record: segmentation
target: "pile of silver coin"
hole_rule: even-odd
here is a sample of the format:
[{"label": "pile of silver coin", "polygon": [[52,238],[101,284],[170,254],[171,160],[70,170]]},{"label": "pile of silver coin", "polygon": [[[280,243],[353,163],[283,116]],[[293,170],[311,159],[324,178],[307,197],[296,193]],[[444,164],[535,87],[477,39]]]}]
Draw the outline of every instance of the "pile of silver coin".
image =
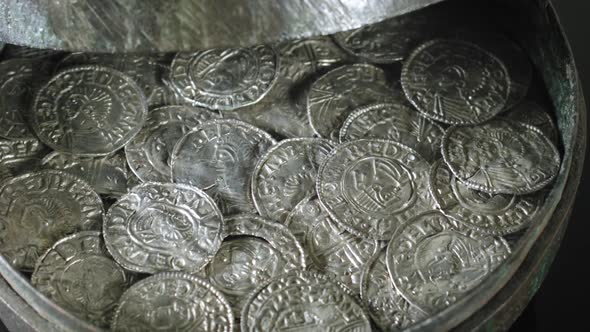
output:
[{"label": "pile of silver coin", "polygon": [[560,170],[559,136],[550,112],[529,92],[534,72],[525,52],[511,39],[494,31],[436,34],[431,20],[412,14],[336,35],[247,48],[215,49],[189,53],[145,55],[70,54],[5,45],[0,70],[0,253],[24,274],[40,292],[76,316],[95,325],[117,331],[293,331],[399,331],[455,303],[489,276],[512,252],[508,239],[539,219],[550,184]]}]

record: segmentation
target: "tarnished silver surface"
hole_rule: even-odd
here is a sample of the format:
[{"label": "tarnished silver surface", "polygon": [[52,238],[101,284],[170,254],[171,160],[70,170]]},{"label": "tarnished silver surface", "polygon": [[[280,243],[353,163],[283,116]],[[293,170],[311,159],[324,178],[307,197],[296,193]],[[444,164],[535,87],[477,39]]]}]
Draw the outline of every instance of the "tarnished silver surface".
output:
[{"label": "tarnished silver surface", "polygon": [[28,139],[14,139],[8,140],[4,139],[0,139],[0,169],[2,170],[0,176],[0,182],[8,178],[37,170],[41,163],[42,158],[48,153],[48,149],[37,138],[32,138]]},{"label": "tarnished silver surface", "polygon": [[278,75],[279,58],[274,48],[270,46],[261,45],[247,48],[213,49],[192,53],[178,53],[173,60],[170,73],[171,77],[171,82],[184,97],[197,105],[211,109],[220,110],[232,110],[255,103],[264,97],[272,87]]},{"label": "tarnished silver surface", "polygon": [[495,119],[482,125],[474,127],[466,127],[454,126],[446,130],[442,145],[442,155],[449,168],[460,181],[473,189],[493,194],[501,193],[512,194],[524,194],[534,192],[548,185],[556,176],[560,166],[561,159],[558,151],[554,144],[536,127],[504,119]]},{"label": "tarnished silver surface", "polygon": [[106,246],[115,260],[128,270],[145,273],[156,273],[162,271],[179,271],[196,272],[206,265],[212,258],[221,244],[223,233],[223,217],[212,199],[202,191],[192,186],[180,184],[146,183],[133,188],[131,192],[118,200],[109,210],[105,218],[103,229]]},{"label": "tarnished silver surface", "polygon": [[75,315],[100,327],[109,327],[120,297],[132,283],[134,278],[109,256],[100,231],[83,231],[59,240],[38,260],[31,278],[31,284],[59,305]]},{"label": "tarnished silver surface", "polygon": [[230,305],[222,294],[207,282],[189,274],[178,272],[168,272],[149,277],[135,284],[125,292],[122,296],[111,327],[113,331],[132,331],[136,332],[151,331],[222,332],[232,332],[234,327],[234,319]]},{"label": "tarnished silver surface", "polygon": [[225,215],[243,212],[254,212],[254,207],[250,194],[250,186],[252,174],[257,160],[276,142],[269,134],[249,124],[235,120],[213,120],[205,123],[186,135],[176,144],[171,157],[171,165],[173,178],[175,182],[191,184],[207,191],[213,198]]},{"label": "tarnished silver surface", "polygon": [[31,271],[40,255],[58,240],[69,234],[83,230],[99,229],[103,218],[103,206],[99,197],[90,186],[77,177],[61,171],[40,171],[19,176],[4,182],[0,188],[0,252],[11,262],[14,267],[23,271]]},{"label": "tarnished silver surface", "polygon": [[497,235],[503,235],[519,231],[538,218],[538,213],[542,206],[547,192],[541,191],[526,195],[496,194],[489,194],[471,189],[457,179],[442,160],[438,160],[432,167],[430,175],[430,191],[439,209],[448,217],[454,219],[468,227],[481,232]]},{"label": "tarnished silver surface", "polygon": [[139,87],[132,79],[118,71],[109,68],[97,66],[80,66],[62,71],[51,79],[37,94],[34,103],[31,116],[33,128],[40,140],[57,151],[87,156],[107,155],[121,148],[139,132],[146,118],[147,106],[144,95]]},{"label": "tarnished silver surface", "polygon": [[524,101],[515,106],[502,115],[511,120],[519,122],[536,127],[557,146],[559,140],[558,135],[558,130],[550,114],[537,103],[529,101]]},{"label": "tarnished silver surface", "polygon": [[387,266],[396,287],[407,300],[429,314],[433,314],[445,308],[460,299],[463,295],[483,281],[492,272],[507,258],[511,251],[505,240],[501,238],[472,231],[458,223],[447,218],[440,211],[431,211],[417,216],[404,225],[389,243],[387,249]]},{"label": "tarnished silver surface", "polygon": [[505,65],[491,53],[472,43],[455,40],[448,40],[440,39],[427,42],[415,49],[404,63],[401,75],[401,84],[407,97],[420,113],[431,119],[449,124],[478,124],[490,119],[502,111],[507,102],[511,84],[510,77]]},{"label": "tarnished silver surface", "polygon": [[341,286],[331,281],[328,277],[309,271],[284,275],[271,281],[254,291],[245,306],[241,316],[241,331],[283,331],[287,330],[300,331],[350,331],[367,332],[371,331],[369,319],[354,297]]},{"label": "tarnished silver surface", "polygon": [[284,139],[269,149],[267,153],[259,159],[253,172],[251,183],[253,201],[258,213],[279,222],[284,222],[289,213],[302,199],[315,193],[317,170],[335,146],[333,142],[324,139],[308,138]]},{"label": "tarnished silver surface", "polygon": [[58,56],[63,53],[61,52],[51,49],[37,48],[18,45],[10,44],[4,45],[3,43],[2,52],[2,58],[6,60],[11,59],[35,59],[50,58]]},{"label": "tarnished silver surface", "polygon": [[187,106],[164,106],[149,111],[143,128],[125,147],[125,154],[131,170],[143,181],[164,182],[171,182],[172,176],[170,166],[170,158],[175,145],[179,139],[183,137],[187,132],[195,128],[202,123],[212,119],[219,118],[219,115],[209,110],[203,108]]},{"label": "tarnished silver surface", "polygon": [[307,197],[297,204],[285,220],[285,224],[297,238],[304,248],[310,260],[310,266],[328,276],[332,280],[336,280],[347,286],[355,293],[359,293],[360,275],[363,267],[371,256],[376,253],[380,246],[376,240],[368,240],[354,236],[337,225],[330,219],[329,215],[322,207],[317,197]]},{"label": "tarnished silver surface", "polygon": [[440,154],[440,147],[444,130],[437,124],[424,117],[420,116],[419,113],[403,104],[378,104],[362,108],[354,112],[347,118],[340,131],[340,141],[342,142],[366,138],[375,138],[386,139],[396,141],[414,149],[429,161],[435,160]]},{"label": "tarnished silver surface", "polygon": [[342,144],[336,148],[321,167],[318,173],[317,192],[322,204],[336,222],[350,232],[362,238],[388,241],[400,226],[416,215],[431,210],[434,204],[428,192],[428,177],[430,164],[415,151],[397,142],[377,139],[362,139]]}]

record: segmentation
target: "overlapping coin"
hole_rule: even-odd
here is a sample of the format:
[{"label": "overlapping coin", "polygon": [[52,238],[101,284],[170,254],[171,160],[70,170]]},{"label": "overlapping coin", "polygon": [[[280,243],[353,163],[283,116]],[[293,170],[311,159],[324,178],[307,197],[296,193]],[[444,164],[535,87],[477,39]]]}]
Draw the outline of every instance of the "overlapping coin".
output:
[{"label": "overlapping coin", "polygon": [[30,138],[28,139],[0,139],[0,166],[4,171],[4,175],[0,175],[0,182],[15,176],[29,172],[36,171],[39,167],[43,158],[48,152],[48,148],[35,138]]}]

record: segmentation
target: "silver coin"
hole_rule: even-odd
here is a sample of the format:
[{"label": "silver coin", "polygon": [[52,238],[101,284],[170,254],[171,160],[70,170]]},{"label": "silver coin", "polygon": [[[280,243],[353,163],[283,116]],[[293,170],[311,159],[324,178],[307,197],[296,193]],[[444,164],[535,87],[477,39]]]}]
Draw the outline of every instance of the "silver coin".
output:
[{"label": "silver coin", "polygon": [[527,194],[538,190],[549,184],[556,176],[560,167],[560,155],[553,143],[537,128],[517,122],[501,119],[495,119],[482,125],[474,127],[463,127],[453,126],[447,130],[443,139],[442,148],[443,157],[449,168],[458,179],[470,188],[492,194],[504,193],[509,194]]},{"label": "silver coin", "polygon": [[259,159],[252,175],[251,185],[253,202],[258,212],[262,215],[276,221],[283,222],[293,207],[306,197],[315,193],[317,171],[335,145],[333,142],[324,139],[304,138],[296,138],[281,141],[269,149],[267,153]]},{"label": "silver coin", "polygon": [[387,249],[387,266],[396,287],[407,300],[429,314],[434,314],[455,302],[479,284],[505,260],[511,252],[509,246],[503,238],[475,232],[447,218],[440,211],[430,211],[416,217],[403,226],[389,243]]},{"label": "silver coin", "polygon": [[48,152],[48,148],[35,138],[29,139],[12,139],[10,140],[0,139],[0,167],[4,170],[3,174],[0,174],[0,182],[14,176],[38,170],[42,159]]},{"label": "silver coin", "polygon": [[241,331],[336,331],[371,331],[370,321],[363,309],[356,301],[354,297],[341,286],[333,282],[327,277],[315,272],[308,271],[284,275],[269,282],[253,292],[242,312],[241,319]]},{"label": "silver coin", "polygon": [[510,90],[510,76],[504,64],[497,58],[489,52],[474,44],[461,41],[440,39],[427,42],[416,49],[404,63],[401,76],[401,84],[407,97],[420,113],[431,119],[449,124],[474,124],[481,123],[492,118],[503,110],[506,104]]},{"label": "silver coin", "polygon": [[171,81],[183,96],[200,106],[217,110],[229,110],[255,103],[261,99],[271,88],[276,78],[279,65],[279,59],[273,47],[260,45],[247,48],[213,49],[191,53],[178,53],[172,63],[171,70]]},{"label": "silver coin", "polygon": [[545,191],[540,191],[527,195],[495,194],[489,194],[471,189],[459,181],[455,177],[441,159],[432,166],[430,177],[430,191],[438,207],[447,217],[455,219],[468,227],[481,232],[496,235],[503,235],[516,232],[522,229],[538,217],[538,213],[544,201]]},{"label": "silver coin", "polygon": [[558,130],[550,114],[543,108],[535,102],[528,101],[524,101],[515,106],[502,115],[511,120],[519,122],[536,127],[556,145],[559,140]]},{"label": "silver coin", "polygon": [[304,254],[301,246],[291,232],[284,226],[275,222],[266,220],[254,215],[237,215],[225,220],[226,224],[226,238],[213,259],[199,274],[207,280],[224,294],[230,303],[234,311],[234,315],[238,318],[248,295],[263,283],[280,275],[305,267]]},{"label": "silver coin", "polygon": [[120,198],[109,210],[105,218],[103,229],[106,246],[115,260],[128,270],[145,273],[155,273],[163,271],[179,271],[196,272],[205,266],[212,258],[221,244],[223,232],[223,217],[211,198],[201,190],[187,185],[155,183],[146,183],[136,187],[128,194]]},{"label": "silver coin", "polygon": [[358,294],[359,290],[361,270],[369,258],[376,253],[379,248],[379,243],[374,240],[368,240],[357,237],[344,230],[333,222],[322,207],[317,197],[306,197],[296,206],[286,219],[285,224],[303,245],[304,249],[309,257],[311,266],[329,277],[342,283]]},{"label": "silver coin", "polygon": [[426,317],[425,313],[418,308],[409,303],[397,290],[394,285],[386,265],[386,246],[371,257],[364,266],[361,276],[360,296],[373,322],[382,331],[400,331]]},{"label": "silver coin", "polygon": [[322,204],[337,223],[353,234],[366,239],[389,240],[400,226],[416,215],[432,209],[434,204],[428,192],[428,179],[430,164],[415,151],[399,143],[393,141],[364,139],[346,143],[337,147],[319,169],[317,183],[317,192]]},{"label": "silver coin", "polygon": [[60,56],[63,52],[58,51],[50,49],[41,49],[18,45],[11,44],[7,44],[3,47],[2,54],[2,59],[37,59],[50,58]]},{"label": "silver coin", "polygon": [[257,160],[276,142],[269,134],[249,124],[235,120],[213,120],[203,124],[193,131],[188,133],[176,144],[171,157],[171,165],[174,182],[187,183],[205,189],[214,199],[225,216],[243,212],[254,212],[254,207],[250,194],[250,184],[253,171]]},{"label": "silver coin", "polygon": [[41,162],[42,166],[47,169],[52,169],[61,170],[76,175],[88,183],[98,194],[113,195],[121,195],[127,193],[128,189],[128,172],[125,158],[123,154],[119,152],[105,157],[79,157],[74,155],[58,152],[54,152],[47,155]]},{"label": "silver coin", "polygon": [[58,240],[67,235],[83,230],[90,230],[100,228],[103,216],[103,207],[100,198],[89,185],[77,177],[64,172],[48,170],[22,175],[5,181],[0,188],[0,252],[17,268],[23,271],[31,271],[40,255]]},{"label": "silver coin", "polygon": [[35,138],[34,133],[30,130],[27,120],[34,95],[49,74],[49,68],[45,62],[26,59],[15,59],[11,60],[0,62],[0,137],[11,139]]},{"label": "silver coin", "polygon": [[165,106],[149,111],[146,122],[140,132],[125,147],[125,152],[129,165],[132,170],[142,181],[149,182],[171,182],[170,157],[175,144],[181,138],[189,131],[195,128],[202,123],[219,117],[216,113],[202,108],[186,106]]},{"label": "silver coin", "polygon": [[440,147],[444,130],[437,124],[421,116],[417,112],[402,104],[379,104],[361,108],[349,116],[343,125],[340,131],[340,141],[342,142],[365,138],[376,138],[387,139],[399,142],[413,148],[425,158],[430,161],[435,160],[440,154]]},{"label": "silver coin", "polygon": [[104,245],[101,232],[97,231],[85,231],[69,236],[58,241],[38,260],[31,278],[31,284],[57,304],[71,313],[100,327],[108,328],[120,297],[131,285],[135,278],[128,273],[110,257]]},{"label": "silver coin", "polygon": [[81,66],[62,71],[52,78],[38,93],[35,99],[32,114],[32,126],[41,141],[57,151],[86,156],[96,156],[109,154],[121,148],[139,132],[146,118],[147,106],[144,96],[137,84],[129,77],[117,71],[105,67],[93,66]]},{"label": "silver coin", "polygon": [[321,137],[337,140],[340,128],[349,114],[360,107],[392,100],[397,92],[387,84],[385,72],[379,68],[368,64],[343,65],[328,72],[313,83],[307,98],[307,108],[309,120],[314,131]]},{"label": "silver coin", "polygon": [[222,294],[212,286],[203,280],[189,274],[177,272],[170,272],[151,276],[135,284],[125,292],[122,296],[111,327],[113,331],[131,331],[135,332],[152,331],[224,332],[232,332],[234,328],[234,318],[229,304]]}]

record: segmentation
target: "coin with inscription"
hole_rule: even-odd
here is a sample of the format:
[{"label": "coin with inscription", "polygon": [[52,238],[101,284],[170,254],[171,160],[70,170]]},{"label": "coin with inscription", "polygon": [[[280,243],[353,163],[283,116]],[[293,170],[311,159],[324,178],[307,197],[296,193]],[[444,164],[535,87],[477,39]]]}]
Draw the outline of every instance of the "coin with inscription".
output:
[{"label": "coin with inscription", "polygon": [[395,100],[395,95],[400,93],[387,84],[385,72],[380,68],[367,64],[354,64],[341,66],[328,72],[312,83],[310,91],[307,97],[307,108],[309,120],[314,131],[321,137],[337,140],[340,128],[349,114],[360,107]]},{"label": "coin with inscription", "polygon": [[41,163],[42,158],[49,152],[48,148],[35,138],[31,138],[29,139],[12,139],[8,140],[4,139],[0,139],[0,168],[4,168],[4,173],[0,175],[0,181],[22,174],[38,170]]},{"label": "coin with inscription", "polygon": [[86,156],[107,155],[121,148],[139,132],[146,118],[147,106],[144,95],[139,87],[132,79],[120,72],[105,67],[95,66],[79,66],[61,71],[42,87],[36,96],[32,110],[32,126],[41,141],[57,151]]},{"label": "coin with inscription", "polygon": [[518,122],[498,118],[479,126],[472,127],[454,126],[448,129],[443,137],[442,150],[442,155],[449,168],[458,179],[470,188],[492,194],[527,194],[538,190],[549,184],[555,177],[559,171],[561,159],[557,148],[540,130],[535,127]]},{"label": "coin with inscription", "polygon": [[293,207],[306,197],[315,193],[317,170],[334,147],[334,143],[328,140],[312,138],[297,138],[284,140],[270,148],[266,154],[259,159],[252,176],[252,197],[257,211],[262,215],[276,221],[283,222]]},{"label": "coin with inscription", "polygon": [[344,230],[333,222],[326,211],[322,207],[317,197],[307,197],[300,202],[287,217],[285,224],[297,238],[304,248],[310,260],[310,265],[315,269],[347,286],[355,293],[359,293],[360,275],[363,267],[371,256],[375,254],[379,248],[379,243],[374,240],[368,240],[357,237]]},{"label": "coin with inscription", "polygon": [[223,241],[220,248],[212,260],[199,274],[201,276],[222,292],[231,304],[234,314],[238,319],[245,301],[250,293],[263,283],[282,274],[304,268],[305,266],[303,249],[294,236],[285,226],[262,218],[255,215],[237,215],[224,220],[226,225],[226,237]]},{"label": "coin with inscription", "polygon": [[142,181],[165,182],[171,182],[170,157],[175,144],[181,138],[189,131],[195,128],[202,123],[212,119],[219,118],[218,114],[204,108],[187,106],[164,106],[149,111],[146,122],[140,132],[125,147],[125,152],[129,165],[132,170]]},{"label": "coin with inscription", "polygon": [[538,104],[531,101],[525,101],[520,103],[501,115],[511,120],[519,122],[536,127],[557,146],[559,139],[558,130],[552,118],[551,114]]},{"label": "coin with inscription", "polygon": [[155,275],[142,280],[132,286],[122,296],[111,327],[113,331],[128,331],[139,332],[143,331],[232,332],[234,328],[234,319],[230,305],[220,292],[204,280],[186,273],[176,272],[168,272]]},{"label": "coin with inscription", "polygon": [[378,104],[362,108],[356,111],[349,116],[343,125],[340,131],[340,141],[342,142],[365,138],[376,138],[387,139],[399,142],[413,148],[425,158],[430,161],[435,160],[440,154],[440,147],[444,130],[437,124],[421,116],[416,112],[405,105],[401,104]]},{"label": "coin with inscription", "polygon": [[340,285],[332,281],[327,277],[315,272],[308,271],[287,274],[272,280],[254,291],[245,306],[241,316],[241,331],[312,331],[371,331],[370,321],[363,309],[356,301],[355,297]]},{"label": "coin with inscription", "polygon": [[472,230],[448,218],[438,211],[430,211],[415,217],[402,227],[389,243],[387,249],[387,266],[396,287],[407,300],[429,314],[434,314],[460,299],[463,295],[477,286],[507,258],[511,251],[506,241],[500,237],[480,233]]},{"label": "coin with inscription", "polygon": [[213,200],[201,190],[188,185],[165,183],[146,183],[133,188],[130,193],[120,198],[109,210],[105,218],[103,229],[106,246],[115,260],[128,270],[145,273],[155,273],[163,271],[179,271],[196,272],[205,266],[216,253],[221,243],[223,234],[223,218]]},{"label": "coin with inscription", "polygon": [[204,189],[211,195],[225,215],[255,211],[254,205],[250,196],[250,186],[252,174],[257,160],[276,142],[269,134],[245,122],[234,120],[213,120],[203,124],[191,132],[187,133],[176,145],[172,153],[171,164],[173,180],[179,183],[187,183]]},{"label": "coin with inscription", "polygon": [[502,111],[506,104],[510,90],[510,77],[505,65],[496,57],[489,52],[472,43],[454,40],[437,39],[426,43],[415,49],[404,63],[401,75],[401,83],[407,98],[421,114],[431,119],[449,124],[478,124],[490,119]]},{"label": "coin with inscription", "polygon": [[447,217],[452,218],[477,231],[497,235],[503,235],[519,231],[538,217],[538,213],[544,201],[545,191],[540,191],[526,195],[498,194],[489,194],[471,189],[459,181],[451,172],[443,161],[439,160],[432,167],[430,175],[430,191],[438,207]]},{"label": "coin with inscription", "polygon": [[3,182],[0,188],[0,251],[12,265],[23,271],[31,271],[40,255],[58,240],[77,231],[99,229],[103,219],[103,206],[100,198],[87,183],[75,176],[61,171],[47,170],[22,175]]},{"label": "coin with inscription", "polygon": [[270,46],[259,45],[247,48],[213,49],[191,53],[178,53],[171,64],[171,81],[183,96],[197,105],[216,110],[229,110],[255,103],[261,99],[271,88],[277,76],[279,61],[276,51]]},{"label": "coin with inscription", "polygon": [[433,208],[433,203],[428,191],[428,179],[430,164],[411,148],[393,141],[373,139],[363,139],[346,143],[337,147],[319,169],[317,183],[317,191],[320,201],[334,220],[352,234],[367,239],[390,240],[398,227],[417,215]]},{"label": "coin with inscription", "polygon": [[100,327],[109,327],[113,315],[118,303],[119,299],[126,289],[130,287],[135,277],[128,273],[110,257],[104,245],[101,232],[97,231],[83,231],[59,240],[38,260],[31,278],[31,284],[57,304],[71,313]]}]

